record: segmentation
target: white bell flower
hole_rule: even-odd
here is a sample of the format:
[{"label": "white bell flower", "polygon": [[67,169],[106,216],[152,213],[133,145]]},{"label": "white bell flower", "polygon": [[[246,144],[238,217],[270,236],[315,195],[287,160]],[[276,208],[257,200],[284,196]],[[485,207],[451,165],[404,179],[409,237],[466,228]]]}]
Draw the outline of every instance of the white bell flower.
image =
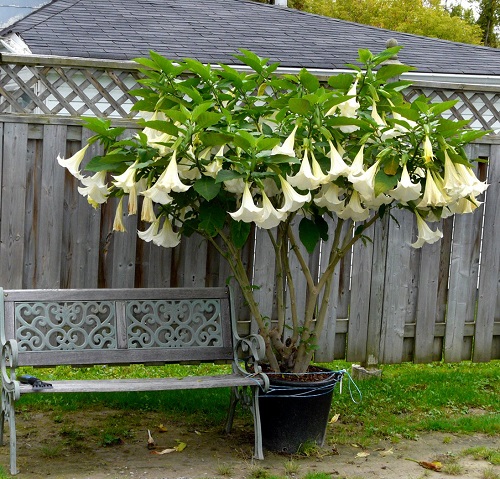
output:
[{"label": "white bell flower", "polygon": [[330,140],[328,140],[330,148],[330,168],[328,172],[330,179],[336,179],[340,176],[347,176],[350,171],[350,167],[344,161],[341,155]]},{"label": "white bell flower", "polygon": [[483,193],[487,189],[489,185],[485,182],[481,182],[476,176],[471,168],[459,163],[456,163],[455,166],[457,172],[462,179],[466,187],[464,196],[471,194],[477,196]]},{"label": "white bell flower", "polygon": [[100,171],[89,177],[81,177],[80,180],[84,187],[78,187],[78,191],[82,196],[87,197],[88,203],[91,204],[95,209],[100,204],[107,202],[109,190],[105,181],[106,177],[106,171]]},{"label": "white bell flower", "polygon": [[309,152],[306,148],[304,152],[304,156],[302,160],[300,168],[296,175],[292,176],[287,176],[287,180],[291,185],[303,190],[313,190],[326,183],[329,181],[329,175],[325,175],[322,171],[320,166],[312,153],[311,152],[312,160],[312,169],[308,157]]},{"label": "white bell flower", "polygon": [[323,185],[318,195],[314,198],[314,202],[320,207],[326,208],[330,211],[335,212],[341,212],[344,208],[345,200],[338,197],[343,194],[343,193],[339,187],[333,183],[329,183],[331,184]]},{"label": "white bell flower", "polygon": [[448,204],[452,201],[445,191],[440,187],[444,181],[440,177],[427,169],[426,182],[423,196],[420,202],[418,203],[417,208],[439,207],[444,206]]},{"label": "white bell flower", "polygon": [[143,200],[141,212],[141,220],[144,221],[149,222],[151,223],[156,221],[156,216],[154,212],[154,208],[153,201],[151,197],[145,196]]},{"label": "white bell flower", "polygon": [[311,201],[311,194],[309,191],[307,194],[303,195],[295,191],[291,185],[286,180],[279,176],[280,181],[284,198],[284,205],[276,211],[280,212],[289,213],[296,211],[302,207],[305,203]]},{"label": "white bell flower", "polygon": [[353,190],[351,197],[348,203],[342,211],[337,215],[342,219],[351,219],[356,222],[357,221],[362,221],[366,220],[369,216],[370,212],[368,208],[364,208],[361,204],[359,193],[357,191]]},{"label": "white bell flower", "polygon": [[362,196],[366,198],[375,198],[375,192],[374,190],[375,186],[375,177],[379,168],[380,160],[378,160],[369,168],[365,171],[361,172],[357,174],[349,174],[348,179],[353,185],[353,188]]},{"label": "white bell flower", "polygon": [[57,157],[57,160],[60,166],[65,167],[71,175],[78,179],[83,178],[79,171],[79,167],[84,157],[87,150],[90,145],[88,144],[77,152],[74,155],[67,159],[62,158],[59,154]]},{"label": "white bell flower", "polygon": [[391,197],[403,204],[407,204],[409,200],[410,201],[415,201],[420,197],[421,193],[421,183],[412,183],[406,164],[404,164],[402,173],[401,177],[397,184],[396,188],[392,189],[388,193]]},{"label": "white bell flower", "polygon": [[417,213],[415,213],[416,219],[417,219],[418,237],[416,242],[410,245],[415,248],[420,248],[426,243],[430,244],[434,243],[439,240],[443,237],[443,233],[438,229],[434,232],[430,228],[421,216]]},{"label": "white bell flower", "polygon": [[257,207],[254,203],[253,199],[248,183],[246,183],[244,189],[240,208],[234,213],[229,213],[233,219],[237,221],[241,221],[249,223],[258,221],[261,217],[263,209],[262,207]]},{"label": "white bell flower", "polygon": [[162,228],[160,232],[152,236],[152,241],[155,245],[160,246],[167,248],[173,248],[177,246],[180,242],[181,238],[180,234],[173,231],[171,223],[169,219],[165,218]]},{"label": "white bell flower", "polygon": [[280,154],[292,157],[295,157],[294,145],[296,132],[298,128],[296,124],[292,131],[288,137],[283,143],[282,145],[278,145],[273,148],[271,152],[272,155],[276,155]]},{"label": "white bell flower", "polygon": [[155,220],[155,221],[151,223],[147,230],[143,231],[138,230],[138,234],[139,238],[143,240],[143,241],[150,242],[154,239],[152,238],[157,235],[159,228],[160,220]]},{"label": "white bell flower", "polygon": [[137,171],[136,166],[138,163],[137,159],[133,164],[129,166],[125,172],[117,176],[113,176],[114,180],[113,183],[115,187],[122,189],[125,193],[129,193],[130,189],[135,185],[135,175]]},{"label": "white bell flower", "polygon": [[255,220],[254,221],[258,227],[265,229],[269,229],[273,228],[286,218],[287,213],[277,211],[272,204],[268,197],[264,191],[262,191],[262,210],[260,218]]},{"label": "white bell flower", "polygon": [[126,231],[125,224],[124,226],[123,219],[123,197],[121,197],[118,204],[115,215],[113,225],[113,231],[124,232]]}]

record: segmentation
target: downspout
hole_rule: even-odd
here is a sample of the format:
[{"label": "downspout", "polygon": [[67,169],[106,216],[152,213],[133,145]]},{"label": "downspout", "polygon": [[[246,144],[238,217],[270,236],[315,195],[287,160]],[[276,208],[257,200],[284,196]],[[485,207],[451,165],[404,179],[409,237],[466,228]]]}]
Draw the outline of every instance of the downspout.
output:
[{"label": "downspout", "polygon": [[287,7],[287,0],[274,0],[274,5],[278,6]]}]

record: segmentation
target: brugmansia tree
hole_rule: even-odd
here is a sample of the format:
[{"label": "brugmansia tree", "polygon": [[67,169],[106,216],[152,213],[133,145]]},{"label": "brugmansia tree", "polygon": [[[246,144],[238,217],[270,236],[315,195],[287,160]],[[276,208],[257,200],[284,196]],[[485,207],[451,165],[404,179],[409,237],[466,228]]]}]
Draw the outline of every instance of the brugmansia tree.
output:
[{"label": "brugmansia tree", "polygon": [[[397,207],[415,214],[418,230],[414,248],[439,240],[443,233],[428,224],[455,213],[470,213],[480,205],[476,198],[487,186],[476,178],[463,147],[485,133],[466,129],[466,123],[441,117],[455,102],[432,104],[422,96],[408,104],[402,94],[409,82],[390,80],[412,69],[406,65],[385,63],[400,50],[398,46],[375,55],[366,49],[359,52],[360,67],[352,65],[353,72],[333,76],[325,83],[303,68],[298,74],[277,75],[277,65],[244,50],[236,57],[249,68],[239,72],[226,64],[213,67],[189,58],[178,64],[152,52],[149,58],[136,59],[144,76],[142,88],[132,93],[141,98],[133,108],[144,113],[138,123],[142,130],[131,138],[122,139],[123,128],[114,128],[107,119],[88,119],[85,125],[96,133],[88,143],[101,142],[106,153],[91,160],[85,168],[93,174],[84,176],[79,168],[88,145],[70,159],[57,158],[81,183],[79,190],[95,208],[112,197],[119,198],[114,228],[122,232],[124,201],[130,215],[139,212],[145,225],[138,233],[141,239],[170,249],[178,245],[182,237],[198,232],[227,260],[247,302],[265,346],[267,361],[274,371],[306,372],[313,357],[317,338],[323,333],[335,267],[356,242],[366,238],[368,228]],[[277,275],[276,287],[277,321],[270,322],[253,296],[255,287],[244,266],[241,254],[254,226],[267,231],[274,249]],[[327,265],[317,278],[311,270],[302,244],[309,253],[330,238]],[[298,298],[290,268],[290,257],[295,256],[308,284],[307,296]],[[305,305],[304,316],[298,317],[297,304]],[[286,325],[285,312],[289,311],[292,325]]]}]

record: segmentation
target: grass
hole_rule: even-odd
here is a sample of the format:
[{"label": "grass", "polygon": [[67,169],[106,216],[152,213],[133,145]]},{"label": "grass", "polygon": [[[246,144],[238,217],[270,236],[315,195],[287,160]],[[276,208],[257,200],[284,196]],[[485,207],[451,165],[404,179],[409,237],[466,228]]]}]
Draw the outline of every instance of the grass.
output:
[{"label": "grass", "polygon": [[[500,434],[500,360],[487,363],[476,363],[466,362],[455,364],[438,363],[423,365],[408,364],[383,366],[382,379],[373,378],[358,382],[363,398],[358,404],[352,403],[346,377],[342,395],[336,388],[331,414],[340,414],[339,420],[327,428],[336,444],[358,443],[367,448],[373,439],[386,438],[396,443],[403,438],[416,439],[424,431],[438,431],[448,434],[465,434],[480,433],[491,435]],[[174,418],[181,415],[184,421],[195,423],[198,428],[223,423],[227,411],[229,392],[226,388],[209,390],[136,393],[69,394],[61,395],[24,395],[20,402],[21,411],[28,415],[40,409],[51,408],[55,423],[61,423],[66,412],[86,407],[111,408],[124,411],[130,410],[147,411],[162,411],[166,417]],[[72,368],[64,366],[46,370],[23,368],[23,372],[32,374],[44,380],[71,379],[125,378],[177,376],[213,374],[230,366],[201,364],[196,366],[167,365],[162,367],[137,365],[122,367],[97,366],[88,368]],[[116,437],[122,437],[127,434],[126,430],[108,429],[101,442],[106,443]],[[343,362],[325,365],[333,369],[349,369],[350,365]],[[492,457],[497,462],[498,453]]]}]

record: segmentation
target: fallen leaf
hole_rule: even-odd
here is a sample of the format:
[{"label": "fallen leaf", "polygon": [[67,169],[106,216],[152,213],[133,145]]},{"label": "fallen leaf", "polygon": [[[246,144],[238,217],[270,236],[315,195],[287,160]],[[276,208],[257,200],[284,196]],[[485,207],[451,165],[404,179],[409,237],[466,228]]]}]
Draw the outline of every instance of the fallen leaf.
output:
[{"label": "fallen leaf", "polygon": [[178,452],[182,452],[187,446],[187,444],[183,442],[178,441],[178,445],[173,448]]},{"label": "fallen leaf", "polygon": [[392,455],[393,453],[393,449],[391,448],[387,450],[383,450],[379,452],[379,455],[384,456]]},{"label": "fallen leaf", "polygon": [[371,454],[368,452],[361,452],[357,453],[356,457],[365,458],[363,457],[367,457]]},{"label": "fallen leaf", "polygon": [[359,444],[353,443],[352,442],[351,446],[356,448],[360,448],[361,446]]},{"label": "fallen leaf", "polygon": [[419,461],[418,464],[422,467],[431,470],[439,472],[442,468],[442,463],[438,461],[429,462],[425,461]]},{"label": "fallen leaf", "polygon": [[340,414],[336,414],[330,419],[329,424],[332,424],[337,422],[340,416]]},{"label": "fallen leaf", "polygon": [[176,448],[170,448],[160,451],[155,451],[157,450],[151,451],[151,454],[155,454],[160,455],[166,454],[174,452],[176,452]]},{"label": "fallen leaf", "polygon": [[161,433],[167,432],[167,428],[162,424],[161,423],[158,427],[158,431]]},{"label": "fallen leaf", "polygon": [[200,431],[196,430],[193,432],[198,435],[202,435],[202,433]]},{"label": "fallen leaf", "polygon": [[153,438],[149,429],[147,430],[148,436],[147,445],[148,449],[154,449],[155,447],[155,442]]}]

